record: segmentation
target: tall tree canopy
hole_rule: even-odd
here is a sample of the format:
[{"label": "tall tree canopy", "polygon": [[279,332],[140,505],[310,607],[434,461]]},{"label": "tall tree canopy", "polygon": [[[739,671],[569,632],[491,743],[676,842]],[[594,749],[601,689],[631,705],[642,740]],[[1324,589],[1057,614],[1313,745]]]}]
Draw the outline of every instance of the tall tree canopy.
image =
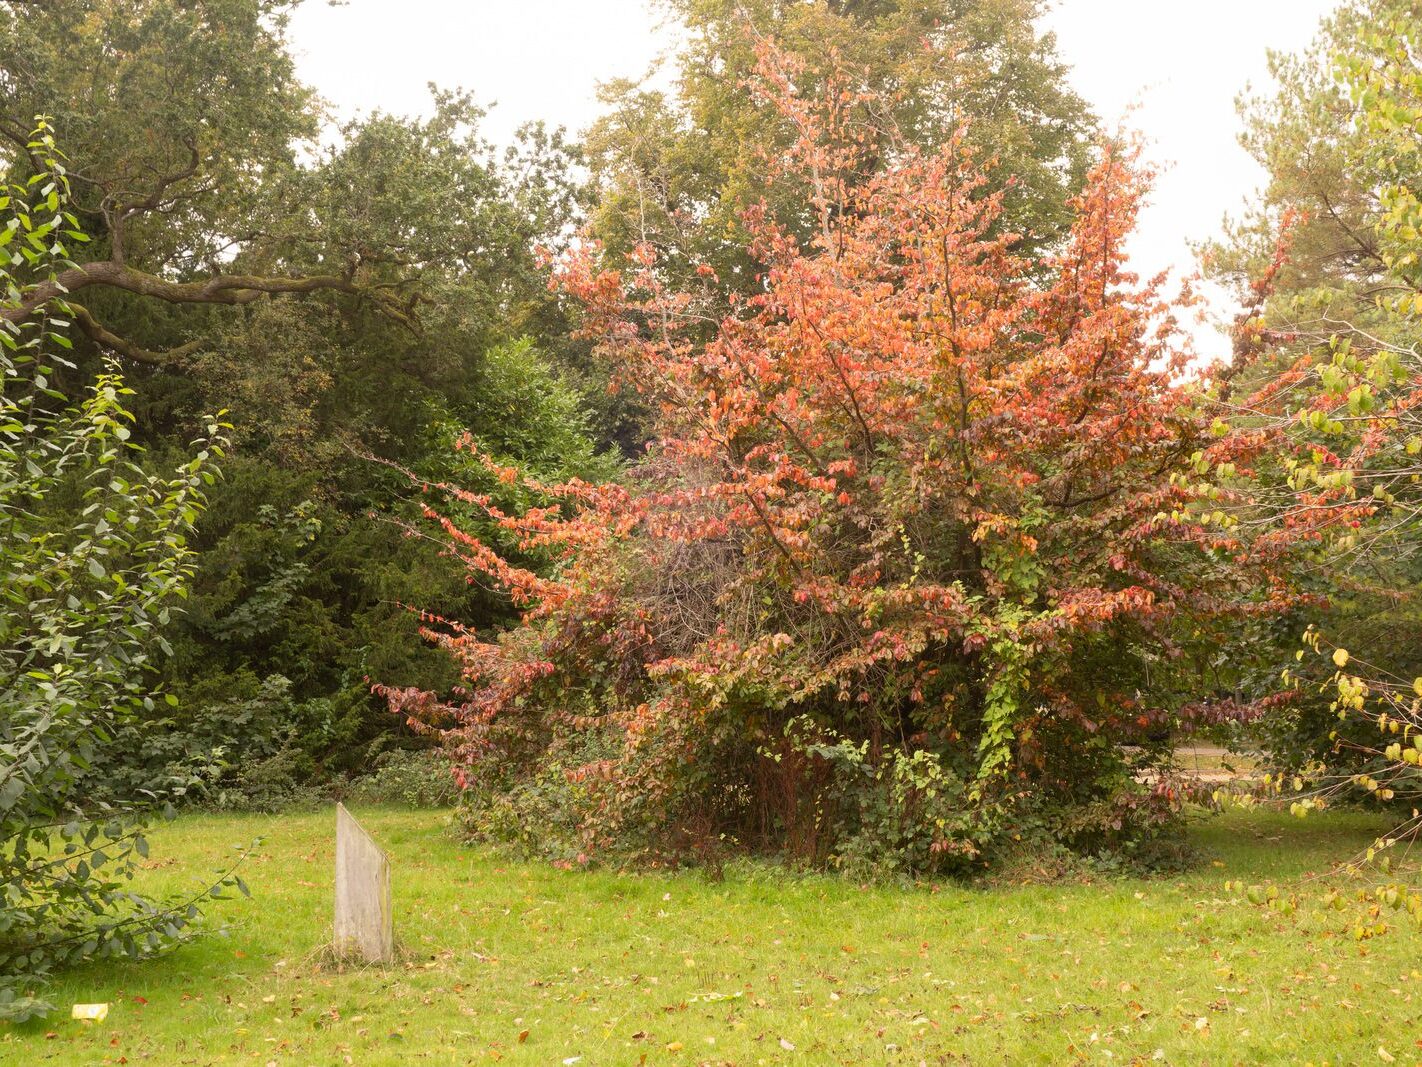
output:
[{"label": "tall tree canopy", "polygon": [[1041,0],[817,0],[807,3],[778,0],[665,0],[664,8],[687,28],[686,43],[676,57],[677,86],[671,95],[629,82],[614,83],[605,90],[609,113],[588,132],[587,151],[599,195],[593,229],[609,247],[624,251],[645,240],[657,247],[668,270],[684,270],[693,262],[713,262],[724,285],[748,290],[755,281],[740,213],[766,199],[775,218],[801,233],[814,221],[803,212],[804,191],[793,176],[771,182],[771,160],[799,134],[785,116],[756,103],[747,81],[754,72],[756,42],[768,38],[803,62],[799,75],[806,90],[822,84],[834,68],[853,71],[853,87],[872,91],[874,103],[845,101],[855,127],[879,140],[842,179],[856,182],[885,167],[910,147],[932,150],[949,142],[966,122],[966,143],[998,161],[988,172],[990,185],[1005,192],[999,227],[1026,235],[1028,248],[1043,248],[1062,238],[1071,222],[1067,201],[1079,190],[1089,159],[1094,123],[1084,102],[1068,87],[1052,36],[1036,29]]},{"label": "tall tree canopy", "polygon": [[[293,4],[268,0],[60,0],[44,4],[0,2],[0,163],[11,180],[23,181],[35,165],[24,144],[35,114],[48,114],[71,161],[75,213],[94,240],[71,250],[75,263],[2,314],[19,323],[63,288],[81,333],[71,385],[81,382],[112,352],[127,364],[141,439],[155,459],[189,437],[202,411],[231,409],[237,447],[196,540],[202,551],[190,611],[175,626],[172,672],[190,745],[177,744],[176,759],[225,747],[230,761],[242,757],[241,704],[284,693],[271,715],[300,724],[289,736],[310,773],[313,760],[357,761],[385,717],[366,692],[366,675],[435,680],[443,666],[418,650],[404,603],[496,617],[504,608],[436,566],[431,545],[406,540],[370,513],[399,507],[406,481],[366,457],[445,470],[453,433],[469,427],[491,448],[561,475],[607,470],[587,443],[580,397],[548,373],[523,335],[556,343],[561,330],[533,246],[567,230],[573,192],[562,138],[533,130],[502,157],[479,137],[480,110],[463,94],[437,93],[427,119],[377,114],[334,128],[314,94],[295,77],[285,26]],[[533,396],[522,378],[546,384]]]},{"label": "tall tree canopy", "polygon": [[1271,269],[1282,224],[1287,220],[1290,252],[1270,281],[1279,312],[1288,296],[1313,291],[1340,299],[1346,293],[1367,297],[1388,275],[1377,228],[1384,188],[1383,177],[1369,160],[1371,134],[1358,123],[1358,106],[1336,72],[1339,53],[1356,51],[1358,37],[1390,4],[1347,4],[1323,23],[1316,41],[1299,54],[1270,52],[1268,69],[1277,86],[1270,94],[1242,96],[1239,106],[1244,125],[1241,142],[1267,172],[1267,183],[1242,215],[1228,224],[1225,238],[1209,247],[1211,268],[1246,292]]}]

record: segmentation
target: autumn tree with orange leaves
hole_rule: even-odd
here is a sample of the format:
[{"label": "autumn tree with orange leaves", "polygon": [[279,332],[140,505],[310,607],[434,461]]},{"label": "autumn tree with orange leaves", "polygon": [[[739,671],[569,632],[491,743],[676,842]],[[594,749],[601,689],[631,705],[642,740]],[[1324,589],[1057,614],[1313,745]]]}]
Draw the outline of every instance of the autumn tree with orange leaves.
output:
[{"label": "autumn tree with orange leaves", "polygon": [[[897,142],[850,69],[801,96],[795,59],[762,42],[755,91],[794,134],[771,179],[804,185],[808,243],[755,210],[746,219],[761,285],[721,315],[709,266],[704,292],[672,290],[650,249],[617,266],[589,245],[555,263],[554,284],[583,307],[583,326],[618,376],[656,411],[656,438],[644,461],[620,484],[529,485],[541,504],[517,515],[457,486],[429,486],[430,514],[476,581],[498,584],[523,611],[521,626],[494,637],[431,618],[427,633],[460,661],[466,685],[454,696],[390,690],[393,708],[446,738],[482,828],[585,859],[611,852],[663,859],[738,846],[782,850],[811,863],[926,872],[984,863],[1005,840],[1038,831],[1086,851],[1139,841],[1173,825],[1182,798],[1161,763],[1160,730],[1198,714],[1195,662],[1246,615],[1277,610],[1289,594],[1238,559],[1230,533],[1195,523],[1186,470],[1210,437],[1172,300],[1127,269],[1123,247],[1149,180],[1130,145],[1104,144],[1062,250],[1029,260],[992,227],[1002,203],[960,138],[932,156],[902,146],[891,166],[869,173],[863,146]],[[442,494],[486,510],[526,554],[556,561],[551,575],[517,567],[439,513]]]}]

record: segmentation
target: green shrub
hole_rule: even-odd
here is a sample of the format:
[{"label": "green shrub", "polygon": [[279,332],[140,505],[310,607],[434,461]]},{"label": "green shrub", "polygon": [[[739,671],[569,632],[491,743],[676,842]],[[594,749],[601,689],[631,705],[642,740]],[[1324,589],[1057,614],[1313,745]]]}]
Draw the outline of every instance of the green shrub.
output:
[{"label": "green shrub", "polygon": [[946,763],[944,756],[921,748],[910,752],[889,748],[872,758],[869,743],[834,737],[804,719],[793,720],[785,732],[790,750],[828,766],[827,787],[812,794],[813,818],[829,865],[859,880],[876,880],[888,877],[961,872],[971,865],[991,835],[988,824],[972,811],[965,777]]},{"label": "green shrub", "polygon": [[220,810],[272,811],[308,805],[330,794],[332,776],[320,758],[349,734],[343,703],[338,699],[294,700],[291,682],[281,674],[260,678],[245,668],[230,674],[212,674],[184,691],[183,702],[160,717],[151,716],[124,732],[108,760],[107,778],[130,790],[148,788],[164,782],[182,781],[188,800]]},{"label": "green shrub", "polygon": [[578,775],[576,771],[614,751],[611,744],[594,733],[559,742],[542,755],[534,771],[491,763],[485,772],[470,780],[461,797],[460,822],[468,838],[510,846],[521,855],[561,862],[584,862],[590,846],[590,816],[597,811],[597,785]]},{"label": "green shrub", "polygon": [[76,408],[49,387],[51,345],[69,348],[61,329],[73,313],[59,299],[43,300],[65,262],[62,242],[85,240],[65,208],[65,170],[43,123],[28,148],[49,169],[0,193],[10,224],[0,228],[0,310],[13,313],[0,319],[0,759],[0,1018],[21,1019],[50,1009],[34,992],[53,969],[85,959],[146,956],[184,938],[197,915],[196,898],[152,901],[130,888],[133,867],[149,852],[143,828],[162,802],[158,789],[132,791],[105,779],[103,755],[116,737],[156,706],[152,686],[155,657],[167,649],[162,631],[193,570],[187,536],[204,505],[214,457],[220,456],[223,427],[213,419],[193,458],[163,477],[135,464],[124,381],[114,372],[101,374]]},{"label": "green shrub", "polygon": [[460,796],[447,757],[437,750],[411,750],[397,749],[382,753],[375,760],[373,773],[355,780],[349,790],[350,799],[373,804],[397,804],[415,808],[438,808],[452,806]]}]

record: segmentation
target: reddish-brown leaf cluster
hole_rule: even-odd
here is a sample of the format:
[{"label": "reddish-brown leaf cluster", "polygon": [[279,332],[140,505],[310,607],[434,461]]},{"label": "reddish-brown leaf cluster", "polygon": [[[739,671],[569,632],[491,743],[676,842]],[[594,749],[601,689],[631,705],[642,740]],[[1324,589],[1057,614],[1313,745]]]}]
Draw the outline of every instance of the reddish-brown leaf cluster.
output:
[{"label": "reddish-brown leaf cluster", "polygon": [[846,75],[802,95],[794,61],[764,45],[758,91],[798,133],[774,173],[807,189],[801,218],[747,217],[761,277],[726,296],[708,267],[702,292],[670,291],[650,249],[615,267],[590,244],[556,262],[553,284],[584,308],[583,329],[615,368],[619,387],[639,391],[656,410],[656,438],[624,484],[535,486],[547,504],[519,515],[502,514],[487,497],[445,488],[486,511],[525,548],[553,552],[560,562],[551,575],[518,568],[431,510],[471,572],[500,584],[525,612],[523,626],[494,640],[437,626],[430,633],[460,659],[468,686],[452,701],[392,693],[396,709],[444,725],[465,766],[545,749],[554,737],[597,731],[612,740],[611,753],[573,772],[611,807],[635,794],[665,818],[679,818],[669,797],[680,787],[712,807],[716,789],[748,788],[741,827],[787,822],[812,770],[785,756],[785,723],[804,714],[834,736],[867,741],[871,759],[888,748],[933,750],[971,785],[975,803],[1038,791],[1115,803],[1109,826],[1150,799],[1126,770],[1121,750],[1183,706],[1193,650],[1208,647],[1246,612],[1267,610],[1228,533],[1211,533],[1184,515],[1195,494],[1177,478],[1208,439],[1198,392],[1185,379],[1192,358],[1160,279],[1142,281],[1128,270],[1124,248],[1149,179],[1130,144],[1106,144],[1078,202],[1071,240],[1057,255],[1027,262],[998,226],[999,198],[985,193],[982,166],[957,141],[928,156],[906,148],[887,163],[865,159],[875,109]]}]

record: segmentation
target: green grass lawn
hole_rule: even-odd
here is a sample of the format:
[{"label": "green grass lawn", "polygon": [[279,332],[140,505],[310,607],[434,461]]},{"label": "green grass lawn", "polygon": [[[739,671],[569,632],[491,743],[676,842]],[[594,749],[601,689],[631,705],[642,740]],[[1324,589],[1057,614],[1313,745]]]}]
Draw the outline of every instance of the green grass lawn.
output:
[{"label": "green grass lawn", "polygon": [[[216,903],[209,914],[230,928],[154,962],[94,967],[69,975],[51,991],[62,1003],[111,1001],[107,1022],[87,1025],[62,1018],[0,1029],[0,1064],[547,1064],[840,1063],[1374,1063],[1422,1059],[1422,938],[1403,912],[1395,933],[1359,945],[1344,929],[1347,918],[1312,905],[1323,889],[1304,877],[1365,846],[1380,827],[1362,816],[1339,814],[1302,822],[1270,814],[1234,814],[1201,823],[1194,836],[1206,859],[1188,876],[987,890],[860,888],[837,879],[735,869],[719,884],[696,874],[642,875],[564,871],[463,847],[450,837],[443,812],[358,811],[395,859],[396,927],[408,959],[392,969],[330,970],[319,955],[330,928],[333,815],[185,818],[155,834],[149,888],[174,888],[223,860],[231,845],[262,835],[268,843],[244,871],[255,898]],[[1301,889],[1305,906],[1286,919],[1226,895],[1221,883],[1236,878]]]}]

